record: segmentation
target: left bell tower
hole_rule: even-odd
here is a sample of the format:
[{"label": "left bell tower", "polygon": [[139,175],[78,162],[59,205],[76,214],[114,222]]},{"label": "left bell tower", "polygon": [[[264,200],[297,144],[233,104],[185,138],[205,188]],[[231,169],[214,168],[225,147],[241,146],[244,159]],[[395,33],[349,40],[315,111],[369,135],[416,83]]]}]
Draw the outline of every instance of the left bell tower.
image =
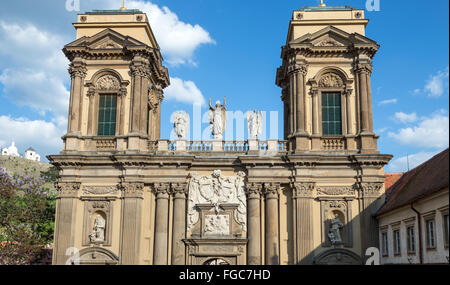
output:
[{"label": "left bell tower", "polygon": [[163,59],[146,14],[138,10],[119,9],[121,10],[97,10],[78,15],[77,22],[73,24],[77,33],[75,41],[66,45],[63,50],[70,63],[69,71],[72,80],[71,84],[67,134],[63,136],[63,153],[109,151],[144,152],[148,150],[148,141],[157,140],[160,136],[160,125],[161,103],[163,99],[163,89],[170,84],[168,70],[162,64]]}]

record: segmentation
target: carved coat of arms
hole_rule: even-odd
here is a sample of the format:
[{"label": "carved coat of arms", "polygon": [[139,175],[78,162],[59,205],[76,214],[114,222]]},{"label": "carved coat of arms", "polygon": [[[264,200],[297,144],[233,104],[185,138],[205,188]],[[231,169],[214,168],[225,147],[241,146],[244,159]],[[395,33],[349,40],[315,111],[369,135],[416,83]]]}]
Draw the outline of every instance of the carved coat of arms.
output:
[{"label": "carved coat of arms", "polygon": [[244,180],[245,176],[245,172],[239,172],[236,176],[230,177],[223,176],[220,170],[215,170],[211,175],[201,176],[191,172],[191,180],[189,186],[188,216],[187,231],[191,230],[194,225],[199,221],[199,213],[196,208],[196,205],[201,204],[208,204],[213,205],[216,209],[216,214],[218,214],[220,210],[220,205],[231,204],[239,204],[238,208],[235,212],[234,219],[241,225],[243,230],[246,231],[246,203],[245,184]]}]

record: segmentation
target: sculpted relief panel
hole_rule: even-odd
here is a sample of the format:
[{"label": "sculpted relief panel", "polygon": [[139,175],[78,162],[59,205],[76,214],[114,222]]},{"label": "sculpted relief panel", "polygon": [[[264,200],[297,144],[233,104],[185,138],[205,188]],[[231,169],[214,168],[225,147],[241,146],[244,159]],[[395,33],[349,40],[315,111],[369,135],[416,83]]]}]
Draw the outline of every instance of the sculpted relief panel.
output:
[{"label": "sculpted relief panel", "polygon": [[191,180],[189,186],[188,211],[188,217],[187,230],[190,231],[199,221],[200,215],[198,209],[198,205],[212,205],[215,210],[215,215],[208,214],[205,218],[205,234],[229,234],[229,225],[231,222],[229,216],[223,215],[218,215],[221,211],[221,206],[230,205],[237,205],[237,209],[234,212],[234,218],[238,224],[242,227],[242,230],[246,231],[246,197],[244,180],[245,176],[245,172],[240,172],[235,176],[229,177],[223,176],[220,170],[215,170],[211,175],[201,176],[191,172]]}]

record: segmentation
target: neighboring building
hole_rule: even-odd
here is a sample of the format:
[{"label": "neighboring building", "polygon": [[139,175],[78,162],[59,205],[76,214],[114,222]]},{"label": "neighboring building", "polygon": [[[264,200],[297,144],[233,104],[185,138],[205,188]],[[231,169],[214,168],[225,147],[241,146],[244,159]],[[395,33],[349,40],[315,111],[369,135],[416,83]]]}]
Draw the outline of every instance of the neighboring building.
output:
[{"label": "neighboring building", "polygon": [[15,146],[15,142],[13,141],[9,147],[5,148],[2,149],[2,155],[9,156],[18,157],[21,155],[19,155],[17,147]]},{"label": "neighboring building", "polygon": [[31,147],[29,148],[25,151],[24,158],[27,159],[35,161],[40,161],[40,155],[36,153],[36,151],[32,148]]},{"label": "neighboring building", "polygon": [[276,84],[281,88],[284,107],[284,140],[258,140],[260,113],[254,112],[248,115],[250,139],[244,142],[223,141],[225,107],[217,103],[209,108],[214,141],[185,141],[184,136],[188,117],[182,112],[177,113],[176,130],[179,140],[169,141],[160,137],[160,125],[163,91],[170,83],[167,69],[162,64],[160,49],[145,14],[137,10],[118,10],[96,11],[78,15],[75,41],[65,46],[63,50],[70,62],[71,83],[68,128],[61,153],[47,157],[60,171],[55,228],[54,264],[66,264],[68,248],[79,248],[80,264],[148,264],[152,265],[241,264],[363,264],[367,247],[378,247],[377,222],[374,215],[384,201],[384,167],[393,157],[379,153],[373,126],[371,88],[372,59],[379,48],[378,44],[364,35],[369,20],[364,18],[364,10],[347,7],[321,7],[305,7],[294,11],[290,23],[286,42],[281,51],[282,65],[277,71]]},{"label": "neighboring building", "polygon": [[422,263],[430,264],[449,263],[448,243],[449,239],[449,150],[447,149],[421,165],[406,173],[391,187],[385,203],[378,212],[380,248],[382,264],[415,264]]}]

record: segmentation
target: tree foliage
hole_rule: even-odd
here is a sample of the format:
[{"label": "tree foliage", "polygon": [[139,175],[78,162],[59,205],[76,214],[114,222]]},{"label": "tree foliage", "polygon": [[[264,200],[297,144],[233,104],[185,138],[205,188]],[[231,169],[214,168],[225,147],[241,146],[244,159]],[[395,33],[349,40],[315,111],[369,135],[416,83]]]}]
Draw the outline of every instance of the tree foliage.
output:
[{"label": "tree foliage", "polygon": [[32,264],[38,262],[46,252],[45,248],[49,247],[53,242],[54,223],[56,203],[56,195],[48,185],[55,182],[57,178],[57,172],[53,167],[39,175],[21,174],[17,173],[10,175],[4,167],[0,167],[0,264]]}]

